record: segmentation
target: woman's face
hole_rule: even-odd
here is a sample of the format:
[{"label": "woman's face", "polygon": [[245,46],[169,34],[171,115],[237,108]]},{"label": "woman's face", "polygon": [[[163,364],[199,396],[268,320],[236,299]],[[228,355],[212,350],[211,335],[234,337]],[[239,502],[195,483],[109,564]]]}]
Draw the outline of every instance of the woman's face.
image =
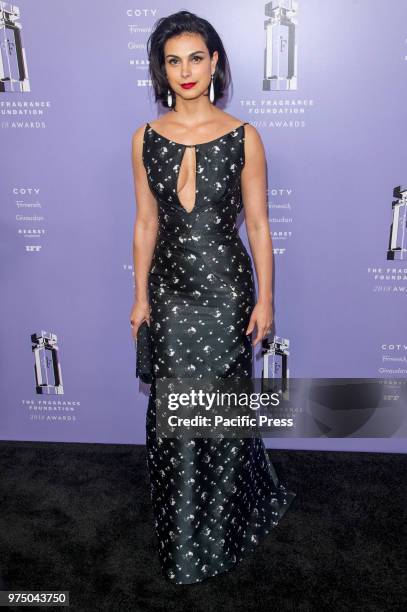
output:
[{"label": "woman's face", "polygon": [[[164,46],[165,69],[170,87],[175,93],[185,99],[192,99],[206,93],[210,84],[211,76],[215,71],[216,64],[218,59],[218,51],[214,52],[212,59],[210,58],[209,51],[201,36],[197,34],[184,33],[178,36],[174,37],[167,40]],[[181,86],[186,84],[192,84],[188,88]]]}]

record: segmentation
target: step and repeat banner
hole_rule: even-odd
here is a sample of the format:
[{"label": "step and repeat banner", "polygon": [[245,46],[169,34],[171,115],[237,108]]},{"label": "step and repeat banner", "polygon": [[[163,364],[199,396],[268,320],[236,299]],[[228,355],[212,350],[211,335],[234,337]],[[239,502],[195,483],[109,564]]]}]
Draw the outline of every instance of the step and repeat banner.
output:
[{"label": "step and repeat banner", "polygon": [[[149,388],[135,378],[135,347],[129,323],[134,287],[132,244],[135,203],[131,159],[131,138],[135,129],[165,112],[154,104],[145,43],[157,19],[186,8],[211,22],[222,38],[231,64],[233,87],[221,108],[240,120],[250,122],[261,134],[267,155],[269,220],[274,249],[274,303],[275,329],[269,343],[270,375],[283,371],[286,377],[404,379],[407,374],[407,242],[406,219],[407,193],[407,3],[403,0],[388,0],[384,12],[381,0],[295,0],[206,2],[140,4],[90,0],[79,5],[59,0],[17,0],[15,4],[0,2],[0,80],[2,312],[0,439],[14,440],[145,444],[145,419]],[[405,438],[395,431],[376,437],[327,430],[315,438],[267,438],[266,446],[277,448],[406,452]],[[260,377],[265,362],[261,345],[255,347],[255,374]],[[248,248],[246,228],[241,222],[239,232]]]}]

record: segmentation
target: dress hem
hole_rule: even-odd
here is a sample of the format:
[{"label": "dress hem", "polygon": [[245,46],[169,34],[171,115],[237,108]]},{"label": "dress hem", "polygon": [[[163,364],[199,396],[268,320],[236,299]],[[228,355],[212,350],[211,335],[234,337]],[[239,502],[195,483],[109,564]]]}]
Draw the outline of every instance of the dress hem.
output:
[{"label": "dress hem", "polygon": [[190,585],[199,584],[207,580],[207,579],[216,577],[234,569],[245,559],[256,551],[259,545],[263,543],[266,539],[280,523],[283,518],[297,496],[295,492],[286,490],[287,499],[287,503],[281,506],[279,516],[275,525],[264,525],[260,532],[257,533],[257,541],[250,546],[246,545],[239,556],[236,560],[225,563],[222,568],[206,575],[202,578],[194,580],[183,580],[182,582],[170,579],[163,571],[163,574],[167,582],[176,585]]}]

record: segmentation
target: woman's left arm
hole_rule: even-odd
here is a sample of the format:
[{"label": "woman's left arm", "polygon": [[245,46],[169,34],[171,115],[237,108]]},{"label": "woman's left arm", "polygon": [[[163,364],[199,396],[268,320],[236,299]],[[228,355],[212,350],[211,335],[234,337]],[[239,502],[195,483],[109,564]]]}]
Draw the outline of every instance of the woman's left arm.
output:
[{"label": "woman's left arm", "polygon": [[250,125],[245,125],[245,162],[241,176],[242,195],[248,238],[254,262],[258,283],[258,296],[256,305],[252,312],[246,334],[251,334],[256,324],[257,328],[257,336],[252,343],[253,347],[270,331],[273,320],[272,305],[272,284],[273,264],[272,255],[273,249],[269,226],[267,210],[266,183],[266,161],[264,147],[260,136],[255,128]]}]

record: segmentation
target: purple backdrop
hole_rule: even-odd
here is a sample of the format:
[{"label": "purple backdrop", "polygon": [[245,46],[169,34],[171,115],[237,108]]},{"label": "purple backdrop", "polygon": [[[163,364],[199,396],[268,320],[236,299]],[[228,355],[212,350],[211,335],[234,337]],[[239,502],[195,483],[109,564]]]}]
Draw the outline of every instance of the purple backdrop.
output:
[{"label": "purple backdrop", "polygon": [[[0,417],[0,438],[6,440],[76,441],[110,443],[144,443],[148,389],[134,377],[135,353],[128,320],[133,296],[132,236],[135,208],[131,162],[131,135],[137,127],[158,115],[150,89],[145,43],[156,19],[186,7],[211,21],[221,35],[230,59],[235,89],[224,110],[259,128],[268,159],[270,223],[274,245],[276,334],[290,340],[290,375],[297,377],[406,377],[407,344],[405,328],[406,262],[386,260],[394,188],[407,182],[406,152],[407,36],[407,4],[398,0],[383,2],[299,0],[296,27],[298,62],[298,89],[291,91],[263,91],[264,3],[230,2],[208,2],[204,11],[198,2],[145,4],[143,10],[119,0],[114,4],[93,0],[80,4],[18,0],[22,36],[30,89],[0,92],[1,124],[2,311],[3,341],[1,345],[3,402]],[[36,393],[31,335],[43,331],[56,334],[64,393],[44,395]],[[405,438],[349,439],[274,439],[265,442],[276,448],[406,452]],[[0,30],[3,59],[9,54],[4,30]],[[256,347],[258,376],[261,370],[260,347]],[[240,233],[248,245],[244,225]],[[400,276],[386,275],[396,269]]]}]

